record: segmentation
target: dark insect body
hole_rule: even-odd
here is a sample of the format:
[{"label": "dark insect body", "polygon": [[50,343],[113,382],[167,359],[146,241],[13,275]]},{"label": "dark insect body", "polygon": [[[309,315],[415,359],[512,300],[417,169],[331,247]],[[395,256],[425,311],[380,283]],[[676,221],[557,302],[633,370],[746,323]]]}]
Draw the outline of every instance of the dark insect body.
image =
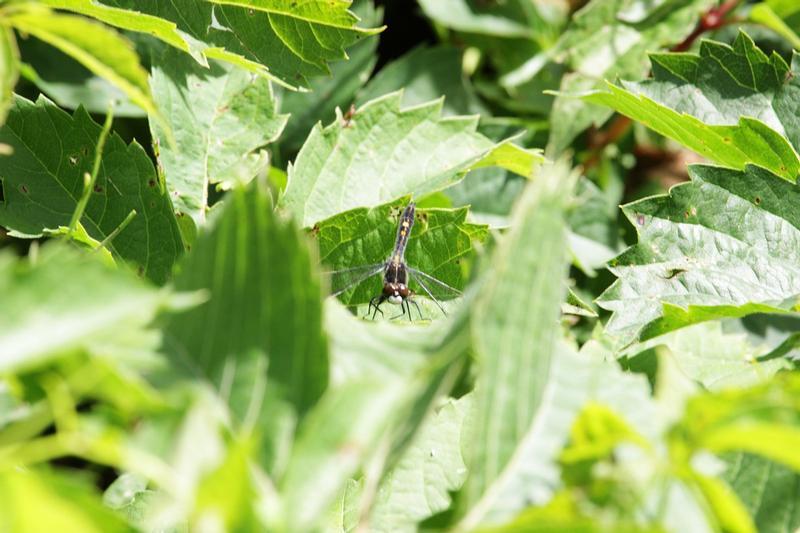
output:
[{"label": "dark insect body", "polygon": [[393,319],[407,315],[411,321],[411,304],[415,305],[421,320],[422,314],[418,304],[414,299],[416,295],[409,287],[409,280],[413,279],[446,316],[445,311],[433,293],[437,292],[440,296],[453,298],[460,295],[460,292],[437,279],[407,265],[405,261],[405,253],[415,218],[415,202],[410,202],[403,211],[400,217],[393,250],[388,260],[382,263],[331,272],[333,279],[355,274],[355,279],[340,288],[335,287],[332,295],[336,296],[379,273],[383,273],[383,287],[381,293],[370,300],[367,315],[371,312],[373,320],[379,312],[383,317],[383,312],[380,307],[385,302],[400,306],[402,312]]}]

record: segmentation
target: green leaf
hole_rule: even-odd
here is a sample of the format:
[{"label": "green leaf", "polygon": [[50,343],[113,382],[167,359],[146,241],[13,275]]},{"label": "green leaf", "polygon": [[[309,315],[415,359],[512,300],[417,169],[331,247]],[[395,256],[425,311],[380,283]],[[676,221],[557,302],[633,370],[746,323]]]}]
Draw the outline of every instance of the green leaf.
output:
[{"label": "green leaf", "polygon": [[[586,91],[603,87],[605,79],[642,77],[648,70],[647,53],[681,42],[692,30],[705,10],[716,4],[715,0],[669,0],[653,3],[636,0],[593,0],[574,14],[570,25],[547,55],[569,66],[573,72],[563,78],[560,93]],[[611,116],[611,112],[562,95],[557,97],[550,112],[551,132],[548,149],[556,153],[563,151],[579,133],[593,124],[599,125]],[[519,70],[525,74],[509,73],[506,78],[517,78],[511,86],[524,84],[539,71],[523,64]],[[540,58],[534,57],[530,61],[545,64]]]},{"label": "green leaf", "polygon": [[[289,87],[307,86],[309,77],[330,74],[328,62],[346,59],[345,49],[358,40],[381,31],[381,29],[363,29],[355,26],[358,20],[348,9],[350,2],[339,0],[332,2],[318,0],[294,3],[289,0],[184,0],[169,3],[152,0],[103,0],[104,5],[134,12],[128,15],[138,21],[143,13],[177,26],[176,32],[182,37],[181,49],[186,49],[186,42],[201,42],[197,49],[207,58],[223,60],[271,78]],[[169,35],[167,42],[175,46],[175,36]],[[103,19],[112,24],[116,22]]]},{"label": "green leaf", "polygon": [[755,533],[756,529],[750,516],[736,495],[724,481],[713,477],[698,474],[694,474],[691,479],[700,489],[715,516],[719,521],[719,527],[724,531],[735,533]]},{"label": "green leaf", "polygon": [[146,522],[149,507],[158,501],[158,492],[147,488],[147,480],[134,474],[125,473],[119,476],[105,491],[103,497],[103,503],[108,507],[120,513],[132,524],[143,530],[146,526]]},{"label": "green leaf", "polygon": [[723,476],[742,501],[752,517],[759,532],[766,533],[775,533],[796,530],[800,525],[800,475],[788,468],[754,455],[738,453],[726,457],[729,467]]},{"label": "green leaf", "polygon": [[326,344],[321,329],[321,293],[310,248],[293,224],[280,221],[274,214],[265,186],[256,179],[246,188],[238,187],[230,193],[212,229],[200,235],[173,283],[178,290],[206,290],[210,300],[188,312],[174,316],[166,328],[167,346],[178,365],[187,365],[193,373],[202,375],[219,387],[222,397],[234,404],[232,409],[240,420],[258,413],[266,387],[292,403],[298,413],[304,413],[322,394],[328,382],[328,364]]},{"label": "green leaf", "polygon": [[[84,174],[91,171],[101,127],[81,108],[70,116],[42,97],[34,103],[17,96],[6,123],[0,130],[0,141],[13,147],[13,155],[0,157],[0,181],[4,194],[0,206],[0,224],[22,234],[37,235],[48,229],[68,226],[84,187]],[[80,222],[92,238],[101,241],[113,233],[134,209],[137,214],[107,246],[114,256],[135,264],[139,273],[158,283],[164,283],[170,277],[173,265],[184,249],[170,201],[156,175],[152,163],[143,148],[136,143],[127,146],[119,136],[111,134],[105,145],[95,186]]]},{"label": "green leaf", "polygon": [[726,317],[737,317],[760,312],[786,312],[794,303],[793,298],[800,293],[800,277],[795,266],[797,261],[793,239],[800,239],[800,215],[795,207],[800,192],[795,185],[755,166],[749,166],[743,171],[700,165],[688,168],[693,181],[673,187],[669,195],[656,196],[625,205],[623,210],[638,232],[639,242],[612,261],[610,269],[619,279],[599,297],[598,305],[613,312],[606,331],[625,343],[641,338],[650,338],[693,323]]},{"label": "green leaf", "polygon": [[461,487],[468,473],[461,453],[461,438],[465,418],[473,403],[472,395],[466,395],[457,400],[449,399],[423,424],[414,440],[395,467],[387,474],[380,486],[370,514],[369,528],[374,531],[416,531],[415,525],[427,518],[448,508],[452,501],[449,493]]},{"label": "green leaf", "polygon": [[17,532],[56,531],[67,533],[133,532],[133,528],[129,526],[113,511],[105,507],[89,482],[75,475],[57,475],[38,470],[27,470],[19,469],[0,471],[0,498],[3,502],[3,511],[0,515],[0,530]]},{"label": "green leaf", "polygon": [[731,389],[713,394],[709,393],[692,398],[687,405],[683,420],[672,431],[673,445],[678,437],[688,444],[690,451],[705,450],[717,453],[740,451],[753,453],[800,471],[800,397],[800,377],[796,372],[778,374],[774,379],[754,387],[743,389]]},{"label": "green leaf", "polygon": [[[291,153],[298,150],[316,122],[329,122],[336,118],[335,108],[347,109],[351,104],[356,93],[367,81],[377,62],[378,36],[368,36],[347,49],[348,60],[331,63],[331,76],[313,78],[309,84],[310,93],[295,91],[285,91],[279,98],[281,112],[292,114],[280,140],[281,148]],[[373,26],[381,24],[383,17],[383,8],[376,8],[371,0],[354,1],[352,10],[361,18],[364,25]]]},{"label": "green leaf", "polygon": [[752,344],[744,333],[728,333],[723,331],[722,323],[715,321],[696,325],[673,332],[652,342],[667,345],[676,364],[685,375],[710,390],[718,390],[730,387],[740,387],[751,386],[770,379],[777,371],[790,368],[790,363],[784,358],[778,358],[762,361],[758,360],[771,352],[771,347],[763,344],[757,345]]},{"label": "green leaf", "polygon": [[146,117],[146,111],[132,103],[125,93],[108,81],[90,71],[68,55],[42,41],[35,39],[20,42],[21,54],[25,59],[25,63],[21,68],[21,75],[61,107],[74,110],[81,106],[91,113],[107,114],[112,101],[114,117]]},{"label": "green leaf", "polygon": [[[332,369],[336,385],[331,387],[301,425],[286,474],[281,484],[284,501],[285,530],[306,531],[323,519],[332,502],[340,495],[346,508],[334,519],[346,521],[352,509],[367,505],[375,498],[373,492],[382,475],[383,465],[391,465],[411,442],[428,412],[432,409],[440,395],[450,390],[456,377],[461,374],[468,341],[464,320],[449,321],[426,328],[411,326],[402,329],[385,324],[366,323],[345,312],[337,302],[328,302],[326,326],[332,338],[334,365]],[[365,493],[357,489],[353,495],[351,479],[360,467],[366,478],[365,485],[372,488]],[[403,357],[389,357],[386,345],[402,342]]]},{"label": "green leaf", "polygon": [[208,68],[204,68],[180,51],[165,46],[153,53],[153,70],[151,81],[153,93],[162,107],[162,112],[175,138],[174,147],[169,145],[167,133],[157,122],[150,122],[159,146],[158,159],[166,178],[167,187],[177,211],[190,216],[198,223],[204,222],[208,205],[208,185],[228,187],[237,182],[247,182],[267,166],[267,155],[261,149],[278,138],[288,117],[277,113],[269,81],[240,69],[211,60]]},{"label": "green leaf", "polygon": [[13,91],[19,76],[19,53],[15,37],[11,28],[3,26],[0,31],[0,124],[4,123],[9,108],[12,104],[13,100]]},{"label": "green leaf", "polygon": [[800,49],[800,37],[796,31],[800,31],[800,12],[796,3],[792,0],[765,0],[753,6],[749,13],[749,19],[754,22],[759,23],[770,28],[788,41],[794,49]]},{"label": "green leaf", "polygon": [[525,11],[520,2],[504,2],[498,5],[479,6],[480,2],[468,2],[464,0],[421,0],[420,4],[425,14],[430,18],[450,28],[465,32],[484,34],[499,37],[531,37],[533,33],[532,28],[520,21],[525,17]]},{"label": "green leaf", "polygon": [[459,180],[466,171],[487,159],[515,171],[524,169],[526,177],[541,160],[541,155],[513,146],[508,142],[494,143],[476,131],[478,117],[441,117],[442,100],[401,110],[402,93],[393,93],[369,102],[359,109],[347,123],[337,121],[324,128],[316,125],[302,148],[294,165],[289,168],[289,181],[280,205],[287,210],[306,228],[324,219],[353,208],[373,206],[410,194],[419,197],[442,189]]},{"label": "green leaf", "polygon": [[107,345],[110,338],[122,339],[126,331],[133,330],[141,337],[143,327],[149,323],[159,308],[169,302],[169,295],[150,286],[123,271],[106,268],[98,258],[83,254],[60,243],[54,243],[43,247],[34,265],[18,262],[7,253],[0,255],[0,283],[4,304],[0,309],[0,372],[8,373],[38,365],[47,360],[80,348]]},{"label": "green leaf", "polygon": [[476,421],[471,433],[468,465],[471,471],[464,491],[465,517],[461,525],[475,525],[481,521],[498,492],[498,485],[507,476],[517,449],[530,429],[541,406],[557,332],[556,324],[565,294],[566,258],[564,208],[574,180],[565,164],[561,163],[544,168],[537,180],[530,184],[515,207],[510,229],[494,253],[490,270],[472,307],[472,325],[473,347],[479,366],[476,388]]},{"label": "green leaf", "polygon": [[[385,262],[391,253],[396,235],[399,214],[408,201],[404,199],[370,209],[354,209],[326,220],[316,225],[311,233],[319,241],[320,260],[332,270],[336,270]],[[487,235],[486,227],[466,222],[467,209],[418,209],[416,219],[407,245],[406,258],[409,265],[459,290],[463,289],[466,280],[460,263],[471,256],[473,242],[482,241]],[[365,303],[381,291],[382,281],[377,276],[343,293],[340,298],[346,305],[357,305]],[[418,287],[414,291],[424,297],[426,292]],[[337,290],[340,279],[333,280]]]},{"label": "green leaf", "polygon": [[420,46],[383,67],[358,94],[357,103],[361,105],[370,100],[398,90],[404,90],[401,105],[405,107],[422,104],[443,96],[445,97],[442,112],[445,116],[473,114],[489,115],[488,111],[477,98],[469,82],[462,72],[462,54],[460,50],[449,46],[424,47]]},{"label": "green leaf", "polygon": [[393,419],[390,413],[401,404],[405,395],[406,381],[397,379],[392,381],[353,381],[334,389],[330,389],[318,406],[310,413],[300,430],[282,486],[282,492],[285,496],[285,517],[287,531],[306,531],[320,519],[342,485],[357,469],[367,456],[373,452]]},{"label": "green leaf", "polygon": [[639,83],[623,82],[622,88],[608,83],[606,92],[594,92],[582,98],[587,101],[608,106],[693,150],[702,156],[726,166],[742,169],[748,164],[757,164],[790,181],[794,181],[800,171],[800,160],[796,151],[800,146],[800,130],[793,122],[793,108],[800,82],[796,78],[800,75],[794,62],[791,71],[779,55],[766,56],[745,33],[740,33],[732,47],[722,43],[703,41],[698,54],[652,54],[654,79]]},{"label": "green leaf", "polygon": [[71,56],[85,67],[113,84],[126,94],[131,101],[146,111],[156,119],[160,118],[147,84],[147,72],[140,64],[138,56],[129,41],[115,31],[105,26],[81,17],[32,10],[20,12],[8,17],[8,22],[19,31],[32,35],[54,46],[63,52]]},{"label": "green leaf", "polygon": [[138,32],[150,35],[172,46],[187,52],[199,62],[204,62],[202,51],[207,47],[178,30],[175,23],[158,17],[138,12],[134,10],[116,7],[112,5],[120,2],[109,1],[102,3],[91,0],[40,0],[41,3],[54,8],[73,12],[88,16],[115,27],[134,32]]}]

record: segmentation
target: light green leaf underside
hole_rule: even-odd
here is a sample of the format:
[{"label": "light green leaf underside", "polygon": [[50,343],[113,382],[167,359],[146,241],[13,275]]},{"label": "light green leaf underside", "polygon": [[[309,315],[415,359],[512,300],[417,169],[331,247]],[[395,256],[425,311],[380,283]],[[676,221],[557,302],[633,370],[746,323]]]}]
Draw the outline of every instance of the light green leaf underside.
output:
[{"label": "light green leaf underside", "polygon": [[711,390],[720,390],[730,387],[747,387],[769,380],[777,371],[790,368],[790,362],[783,358],[775,358],[762,361],[762,357],[770,354],[772,347],[767,343],[750,340],[744,332],[726,332],[721,321],[710,321],[677,330],[635,348],[640,351],[645,347],[664,345],[669,349],[669,355],[683,375]]},{"label": "light green leaf underside", "polygon": [[[0,224],[23,234],[37,235],[46,230],[68,225],[84,187],[84,173],[91,171],[97,142],[101,129],[84,110],[80,109],[70,116],[43,97],[34,103],[17,96],[6,123],[0,130],[0,141],[13,147],[13,155],[0,157],[0,180],[4,193],[4,201],[0,203]],[[134,264],[142,274],[158,283],[164,283],[169,278],[174,263],[184,250],[171,204],[157,177],[151,161],[141,146],[135,143],[127,146],[120,137],[112,133],[106,142],[96,183],[81,221],[89,235],[97,241],[104,241],[134,209],[138,214],[107,246],[115,256]]]},{"label": "light green leaf underside", "polygon": [[[328,378],[327,349],[321,330],[321,295],[318,281],[314,274],[311,250],[293,225],[282,222],[274,215],[268,194],[260,182],[254,181],[246,189],[239,187],[230,193],[212,230],[200,235],[174,283],[181,290],[205,290],[210,300],[188,312],[174,316],[166,329],[166,345],[178,366],[188,366],[193,373],[205,376],[221,390],[223,397],[234,403],[234,411],[242,419],[247,411],[258,413],[265,386],[272,393],[288,400],[300,414],[313,405],[325,389]],[[242,390],[252,390],[252,394],[243,394]],[[237,404],[241,397],[248,401]]]},{"label": "light green leaf underside", "polygon": [[397,464],[381,483],[369,517],[369,527],[372,532],[416,532],[418,523],[431,516],[448,508],[451,503],[450,493],[460,487],[466,478],[467,472],[461,450],[461,439],[464,423],[473,400],[472,395],[466,395],[457,400],[449,399],[424,423],[415,439]]},{"label": "light green leaf underside", "polygon": [[277,138],[286,122],[287,116],[278,114],[269,81],[238,68],[211,60],[206,69],[178,50],[164,46],[153,54],[153,68],[151,86],[162,112],[174,135],[175,145],[171,147],[163,129],[158,123],[150,122],[159,146],[158,159],[166,178],[167,187],[177,211],[190,216],[199,223],[205,220],[208,203],[208,185],[231,185],[248,181],[267,165],[267,156],[260,149]]},{"label": "light green leaf underside", "polygon": [[61,242],[43,246],[35,265],[26,264],[7,253],[0,255],[0,288],[3,294],[3,304],[0,308],[0,372],[5,374],[38,365],[50,358],[92,345],[102,345],[110,339],[119,339],[130,331],[134,331],[141,337],[143,328],[153,317],[160,306],[167,303],[168,293],[158,291],[125,271],[108,268],[100,259],[68,247]]},{"label": "light green leaf underside", "polygon": [[800,31],[800,11],[797,4],[792,0],[766,0],[753,6],[749,13],[749,19],[754,22],[761,24],[771,29],[787,40],[795,50],[800,50],[800,35],[796,32]]},{"label": "light green leaf underside", "polygon": [[[381,473],[368,465],[394,463],[414,439],[427,414],[438,401],[439,396],[448,391],[462,370],[463,355],[468,346],[464,322],[441,322],[427,328],[410,326],[402,328],[364,322],[347,313],[337,302],[331,301],[326,307],[326,325],[332,340],[333,384],[301,425],[285,477],[281,480],[281,491],[285,498],[285,515],[289,531],[307,531],[314,524],[325,520],[343,523],[356,523],[362,518],[357,510],[373,501],[372,491],[364,495],[359,484],[350,479],[360,473],[368,478],[373,491]],[[403,353],[392,356],[386,345],[397,345]]]},{"label": "light green leaf underside", "polygon": [[[369,209],[357,209],[346,212],[319,223],[311,232],[319,242],[320,257],[327,270],[332,271],[387,261],[392,251],[397,230],[398,216],[407,203],[405,199]],[[418,209],[416,219],[407,245],[406,258],[408,265],[436,278],[456,289],[462,290],[465,284],[464,271],[459,263],[471,257],[473,241],[482,241],[487,235],[486,227],[466,222],[467,208],[454,210],[442,209]],[[382,284],[381,276],[375,276],[342,294],[340,298],[346,305],[364,304],[381,292]],[[334,291],[350,281],[343,276],[335,276],[330,280]],[[421,296],[425,296],[425,291],[412,283],[411,288]]]},{"label": "light green leaf underside", "polygon": [[9,23],[20,31],[33,36],[52,45],[75,59],[88,69],[113,84],[126,94],[130,100],[158,119],[158,112],[147,85],[147,72],[140,63],[139,58],[129,40],[110,28],[82,17],[58,14],[47,11],[32,11],[17,14],[10,17]]},{"label": "light green leaf underside", "polygon": [[528,176],[542,159],[539,154],[516,147],[508,142],[494,143],[476,131],[478,117],[441,117],[442,100],[406,109],[400,109],[402,94],[397,92],[369,102],[359,109],[349,121],[337,121],[324,128],[320,126],[314,128],[289,171],[289,179],[286,191],[280,202],[304,227],[310,227],[321,220],[350,209],[377,205],[410,194],[417,197],[440,190],[459,180],[466,171],[487,160]]},{"label": "light green leaf underside", "polygon": [[800,259],[797,254],[800,237],[800,214],[795,207],[800,199],[798,187],[758,167],[748,166],[744,171],[700,165],[690,167],[691,182],[674,187],[669,194],[645,199],[624,206],[624,211],[637,231],[640,241],[611,262],[611,270],[619,279],[597,299],[600,306],[614,312],[607,325],[607,331],[626,343],[642,338],[648,338],[697,322],[725,317],[738,317],[761,312],[786,312],[794,306],[800,290]]},{"label": "light green leaf underside", "polygon": [[704,41],[698,54],[658,54],[651,56],[655,78],[641,83],[623,82],[623,88],[608,83],[607,92],[595,92],[582,97],[587,101],[608,106],[693,150],[708,159],[740,170],[748,163],[757,164],[793,182],[800,171],[800,160],[796,151],[800,137],[800,128],[795,125],[793,103],[800,94],[800,84],[794,62],[791,70],[777,54],[769,57],[762,53],[745,34],[740,34],[732,47],[720,43]]},{"label": "light green leaf underside", "polygon": [[498,495],[497,483],[507,476],[517,450],[529,430],[543,401],[552,353],[555,347],[558,317],[566,292],[565,280],[567,265],[564,208],[575,180],[564,163],[544,167],[539,177],[527,187],[514,209],[510,228],[494,253],[490,270],[472,307],[472,340],[478,367],[475,422],[469,434],[470,451],[467,462],[470,469],[464,492],[465,516],[462,523],[465,527],[480,523]]}]

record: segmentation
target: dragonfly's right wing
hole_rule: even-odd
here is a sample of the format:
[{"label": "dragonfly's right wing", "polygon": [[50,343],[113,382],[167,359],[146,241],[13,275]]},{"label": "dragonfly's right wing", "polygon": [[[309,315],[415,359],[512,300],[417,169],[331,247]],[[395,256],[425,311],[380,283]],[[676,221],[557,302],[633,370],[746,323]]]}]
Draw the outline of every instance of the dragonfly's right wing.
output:
[{"label": "dragonfly's right wing", "polygon": [[332,271],[322,273],[330,278],[331,296],[337,296],[348,290],[357,286],[368,279],[384,271],[385,263],[378,263],[376,264],[364,265]]},{"label": "dragonfly's right wing", "polygon": [[462,292],[456,289],[434,277],[421,271],[411,267],[406,267],[414,280],[422,287],[429,297],[439,300],[450,300],[461,296]]}]

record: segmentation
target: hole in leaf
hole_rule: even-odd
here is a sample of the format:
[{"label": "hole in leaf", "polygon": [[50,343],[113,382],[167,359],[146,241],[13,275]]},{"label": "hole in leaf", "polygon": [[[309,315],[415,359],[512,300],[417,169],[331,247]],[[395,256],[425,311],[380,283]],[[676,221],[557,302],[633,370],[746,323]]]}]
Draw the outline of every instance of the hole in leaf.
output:
[{"label": "hole in leaf", "polygon": [[761,201],[761,198],[758,196],[757,195],[754,199],[754,203],[757,205],[760,205]]}]

